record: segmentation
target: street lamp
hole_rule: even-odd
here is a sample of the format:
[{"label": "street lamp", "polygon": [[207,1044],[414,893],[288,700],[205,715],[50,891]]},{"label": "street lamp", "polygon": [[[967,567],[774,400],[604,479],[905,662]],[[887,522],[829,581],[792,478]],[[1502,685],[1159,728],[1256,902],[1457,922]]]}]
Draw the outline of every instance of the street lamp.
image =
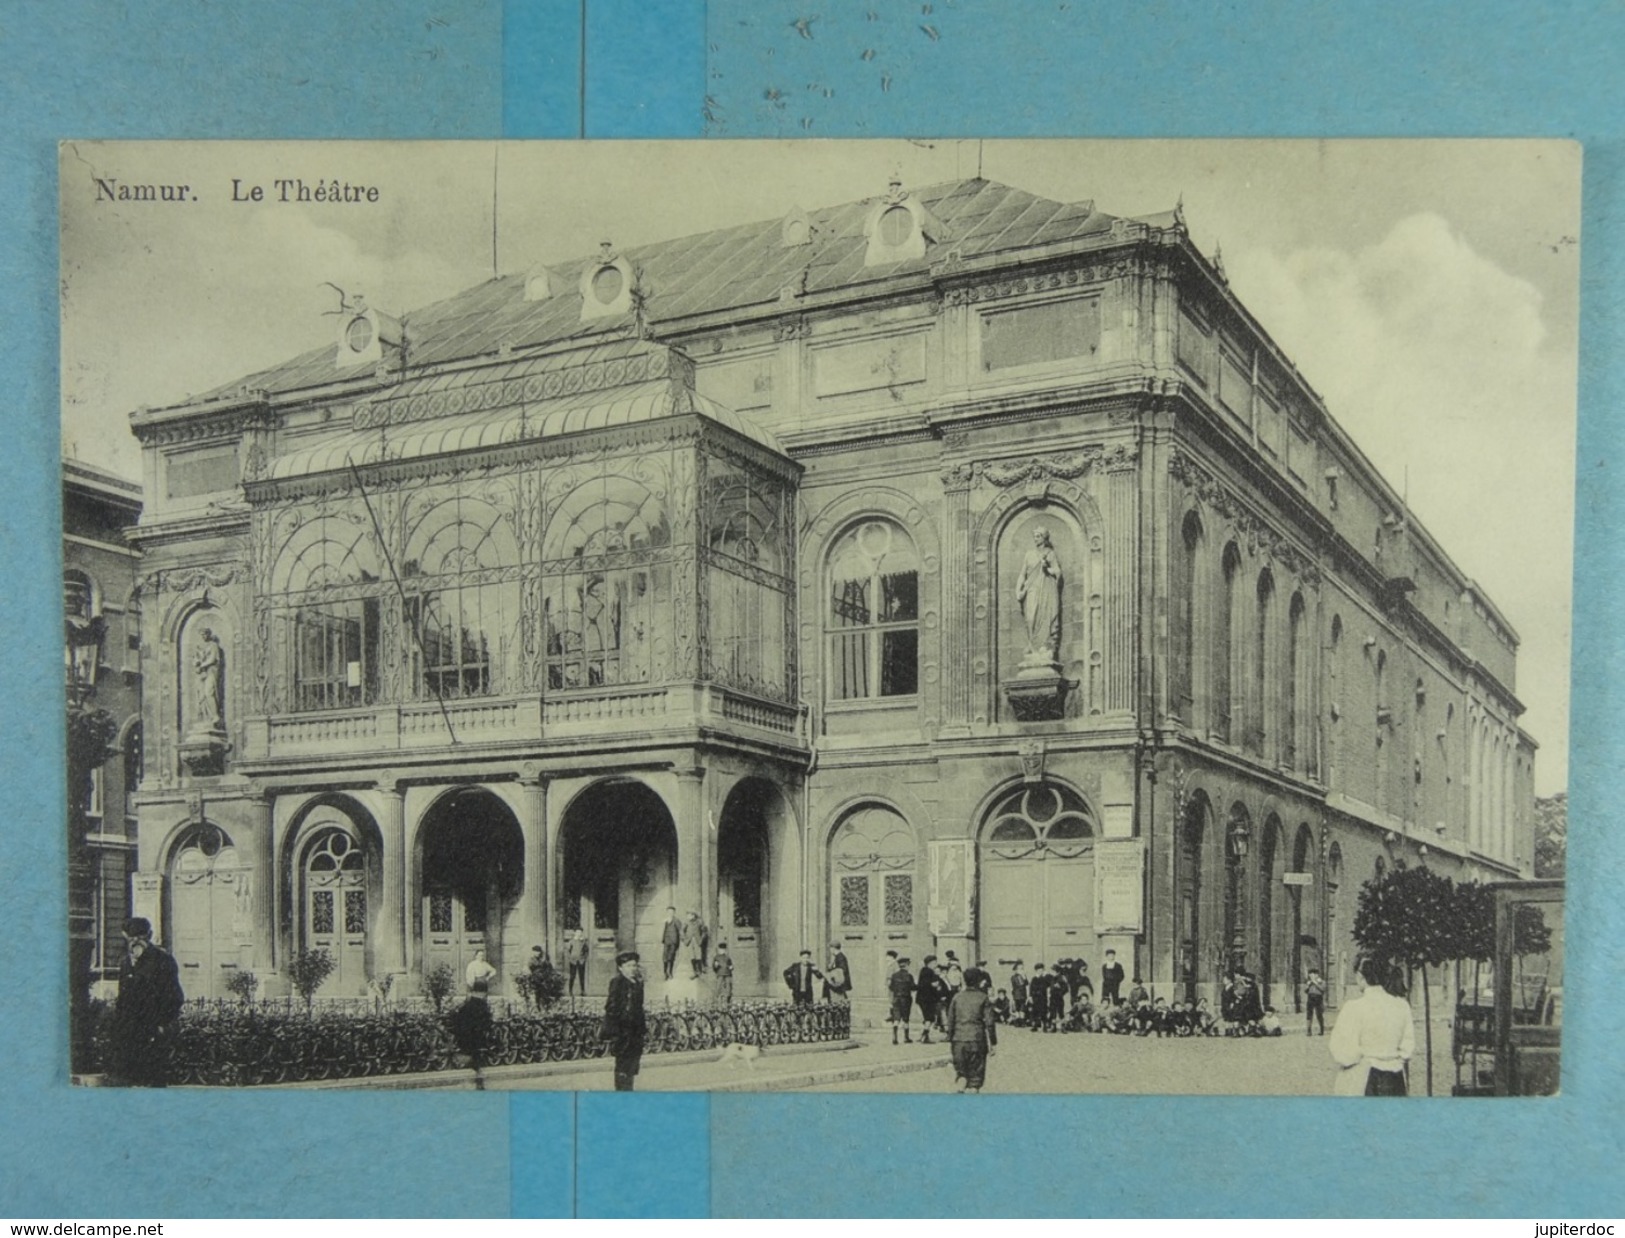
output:
[{"label": "street lamp", "polygon": [[1227,836],[1230,859],[1228,874],[1232,912],[1230,947],[1232,971],[1244,969],[1246,949],[1245,864],[1248,850],[1249,832],[1245,821],[1239,818],[1232,821]]}]

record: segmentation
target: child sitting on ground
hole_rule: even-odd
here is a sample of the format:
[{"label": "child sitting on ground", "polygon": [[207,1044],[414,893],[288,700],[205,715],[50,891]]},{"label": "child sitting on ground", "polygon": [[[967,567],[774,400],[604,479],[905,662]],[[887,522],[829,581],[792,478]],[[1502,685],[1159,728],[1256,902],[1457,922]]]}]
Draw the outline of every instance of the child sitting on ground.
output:
[{"label": "child sitting on ground", "polygon": [[1152,1028],[1159,1039],[1173,1034],[1172,1019],[1172,1013],[1165,999],[1158,997],[1154,1002],[1151,1009],[1151,1018]]},{"label": "child sitting on ground", "polygon": [[1001,989],[991,1004],[995,1013],[996,1021],[1007,1024],[1011,1019],[1011,1004],[1010,999],[1006,991]]},{"label": "child sitting on ground", "polygon": [[1220,1029],[1205,997],[1197,1001],[1193,1016],[1193,1033],[1204,1036],[1218,1036]]},{"label": "child sitting on ground", "polygon": [[1263,1017],[1259,1022],[1260,1032],[1264,1036],[1280,1037],[1283,1033],[1283,1027],[1275,1010],[1272,1006],[1267,1008]]}]

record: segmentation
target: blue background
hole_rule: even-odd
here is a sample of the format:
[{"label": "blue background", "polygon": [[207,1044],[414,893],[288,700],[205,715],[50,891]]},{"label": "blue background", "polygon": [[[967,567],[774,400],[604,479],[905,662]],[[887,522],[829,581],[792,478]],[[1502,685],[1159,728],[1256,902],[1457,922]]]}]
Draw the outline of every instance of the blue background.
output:
[{"label": "blue background", "polygon": [[[6,811],[0,833],[0,906],[4,911],[0,1211],[20,1218],[341,1215],[1071,1214],[1092,1215],[1600,1215],[1625,1213],[1625,1061],[1621,983],[1625,841],[1605,813],[1607,770],[1620,768],[1621,625],[1610,622],[1625,497],[1609,477],[1625,375],[1621,333],[1625,119],[1616,91],[1625,9],[1616,4],[1310,2],[1093,4],[1083,0],[791,3],[775,0],[457,0],[291,0],[278,6],[235,0],[15,0],[0,11],[0,280],[11,306],[0,340],[7,450],[0,452],[0,550],[8,570],[0,617],[13,649],[4,663]],[[1582,351],[1570,863],[1569,1001],[1563,1097],[1543,1102],[1345,1106],[1322,1100],[983,1097],[971,1112],[958,1098],[902,1097],[131,1093],[66,1086],[65,972],[60,683],[55,141],[62,138],[702,136],[1549,136],[1585,142]],[[792,23],[817,14],[805,39]]]}]

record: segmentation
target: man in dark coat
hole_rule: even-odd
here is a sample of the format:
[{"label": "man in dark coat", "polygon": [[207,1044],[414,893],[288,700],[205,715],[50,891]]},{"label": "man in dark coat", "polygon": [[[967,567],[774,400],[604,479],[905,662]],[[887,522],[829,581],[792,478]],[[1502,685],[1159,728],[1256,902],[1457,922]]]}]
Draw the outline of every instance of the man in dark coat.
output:
[{"label": "man in dark coat", "polygon": [[933,966],[936,961],[936,955],[926,955],[923,960],[916,984],[915,1000],[920,1010],[923,1026],[922,1043],[930,1043],[932,1027],[942,1028],[942,1012],[950,996],[947,983]]},{"label": "man in dark coat", "polygon": [[802,950],[798,962],[785,969],[783,977],[791,992],[793,1004],[800,1006],[804,1005],[809,1006],[813,1004],[815,991],[814,980],[823,980],[823,974],[813,965],[811,950]]},{"label": "man in dark coat", "polygon": [[1052,980],[1043,963],[1037,963],[1034,968],[1034,973],[1028,986],[1029,1016],[1029,1026],[1035,1030],[1046,1030],[1049,1006],[1049,990]]},{"label": "man in dark coat", "polygon": [[664,979],[669,980],[673,978],[678,951],[683,941],[683,926],[677,915],[676,907],[667,907],[668,915],[662,927],[662,962]]},{"label": "man in dark coat", "polygon": [[1120,997],[1120,988],[1125,976],[1125,970],[1117,960],[1115,950],[1108,949],[1105,953],[1105,960],[1101,974],[1101,1004],[1115,1006]]},{"label": "man in dark coat", "polygon": [[128,952],[119,974],[117,1004],[114,1011],[113,1032],[114,1073],[128,1086],[166,1087],[168,1037],[185,1001],[174,958],[152,942],[152,926],[146,918],[130,918],[123,927]]},{"label": "man in dark coat", "polygon": [[614,1085],[616,1091],[633,1091],[633,1079],[638,1074],[646,1033],[644,993],[639,954],[629,951],[617,954],[616,961],[619,972],[610,982],[600,1037],[608,1043],[610,1052],[614,1059]]}]

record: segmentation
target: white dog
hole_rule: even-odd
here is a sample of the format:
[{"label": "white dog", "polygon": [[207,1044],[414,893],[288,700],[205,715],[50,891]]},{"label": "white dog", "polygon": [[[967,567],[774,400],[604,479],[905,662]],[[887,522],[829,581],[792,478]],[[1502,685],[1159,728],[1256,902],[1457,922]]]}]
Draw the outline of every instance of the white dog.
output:
[{"label": "white dog", "polygon": [[762,1052],[761,1046],[735,1042],[729,1044],[722,1049],[718,1061],[726,1064],[729,1070],[736,1070],[741,1063],[749,1070],[754,1071]]}]

